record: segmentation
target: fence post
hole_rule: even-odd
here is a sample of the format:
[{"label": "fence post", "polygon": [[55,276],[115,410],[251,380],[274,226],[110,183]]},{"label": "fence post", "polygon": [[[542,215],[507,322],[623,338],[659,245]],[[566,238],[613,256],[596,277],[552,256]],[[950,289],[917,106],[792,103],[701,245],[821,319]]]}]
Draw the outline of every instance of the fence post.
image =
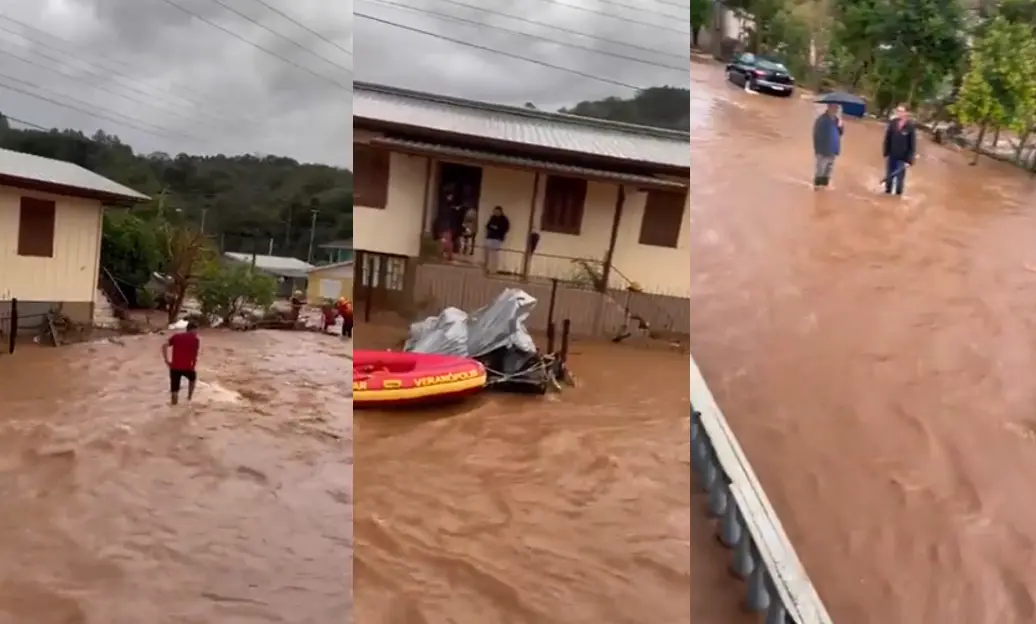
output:
[{"label": "fence post", "polygon": [[556,300],[558,285],[559,281],[556,277],[551,280],[551,286],[550,297],[548,307],[547,323],[549,327],[554,324],[554,320]]},{"label": "fence post", "polygon": [[8,349],[10,354],[15,353],[16,341],[17,343],[16,337],[18,333],[19,318],[18,303],[17,298],[12,298],[10,306],[10,318],[10,332]]}]

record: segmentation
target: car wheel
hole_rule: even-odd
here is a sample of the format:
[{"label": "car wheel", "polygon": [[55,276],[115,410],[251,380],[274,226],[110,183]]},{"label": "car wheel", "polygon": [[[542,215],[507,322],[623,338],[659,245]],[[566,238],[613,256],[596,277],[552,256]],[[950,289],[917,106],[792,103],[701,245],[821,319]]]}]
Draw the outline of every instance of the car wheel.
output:
[{"label": "car wheel", "polygon": [[744,85],[745,90],[748,91],[757,92],[758,90],[755,80],[746,78]]},{"label": "car wheel", "polygon": [[735,72],[731,70],[728,69],[726,73],[726,77],[729,82],[732,83],[736,83],[735,78]]},{"label": "car wheel", "polygon": [[782,93],[782,97],[789,98],[794,94],[794,89],[790,89]]}]

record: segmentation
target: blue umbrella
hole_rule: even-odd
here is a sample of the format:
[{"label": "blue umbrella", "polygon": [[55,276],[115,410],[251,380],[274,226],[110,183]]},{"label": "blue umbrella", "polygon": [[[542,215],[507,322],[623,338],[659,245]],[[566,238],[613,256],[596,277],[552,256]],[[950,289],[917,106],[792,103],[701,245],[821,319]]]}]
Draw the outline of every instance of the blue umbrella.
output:
[{"label": "blue umbrella", "polygon": [[825,94],[815,100],[816,103],[825,104],[832,104],[856,106],[865,106],[865,100],[858,96],[849,93],[836,91]]}]

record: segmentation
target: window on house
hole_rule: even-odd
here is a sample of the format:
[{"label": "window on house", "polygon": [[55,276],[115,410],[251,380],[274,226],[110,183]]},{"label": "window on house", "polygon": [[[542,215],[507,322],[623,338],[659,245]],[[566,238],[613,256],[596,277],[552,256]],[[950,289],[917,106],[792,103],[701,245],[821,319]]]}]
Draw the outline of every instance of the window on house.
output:
[{"label": "window on house", "polygon": [[587,181],[583,179],[555,176],[548,176],[545,189],[540,227],[541,231],[573,235],[580,235],[584,211],[584,207],[587,191]]},{"label": "window on house", "polygon": [[673,248],[678,246],[680,233],[682,229],[687,195],[685,191],[681,192],[650,190],[647,195],[640,231],[639,243],[645,245]]},{"label": "window on house", "polygon": [[18,255],[34,257],[53,257],[54,247],[56,212],[55,202],[22,196],[20,206],[18,240]]},{"label": "window on house", "polygon": [[390,160],[390,153],[386,150],[355,142],[353,146],[354,156],[353,178],[354,190],[354,204],[362,207],[382,209],[386,208],[389,182]]}]

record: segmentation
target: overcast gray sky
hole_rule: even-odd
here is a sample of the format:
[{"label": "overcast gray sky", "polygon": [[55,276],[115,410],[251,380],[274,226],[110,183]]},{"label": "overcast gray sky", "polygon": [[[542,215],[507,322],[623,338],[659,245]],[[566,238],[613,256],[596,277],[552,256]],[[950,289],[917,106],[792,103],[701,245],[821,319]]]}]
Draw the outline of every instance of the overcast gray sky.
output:
[{"label": "overcast gray sky", "polygon": [[[689,86],[689,49],[688,0],[525,0],[518,2],[499,0],[354,0],[356,79],[468,98],[519,105],[529,101],[545,109],[611,96],[630,97],[633,92],[628,88],[510,58],[360,17],[364,14],[445,37],[535,59],[636,87]],[[444,14],[476,22],[472,24],[440,18],[430,13]],[[605,52],[646,60],[650,65],[600,53]],[[534,35],[535,39],[490,28],[499,27]],[[589,48],[582,50],[544,40],[550,39]],[[499,15],[507,14],[546,25],[535,25]]]},{"label": "overcast gray sky", "polygon": [[[15,0],[0,3],[0,113],[44,127],[73,127],[91,133],[99,128],[118,135],[140,151],[207,153],[257,153],[283,155],[306,161],[351,167],[351,141],[352,0]],[[108,119],[72,110],[16,90],[23,91],[112,118]],[[201,20],[200,16],[238,35],[241,40]],[[263,2],[296,20],[301,26],[265,7]],[[258,25],[224,7],[221,3],[256,21]],[[262,48],[294,63],[297,67],[257,48]],[[178,4],[198,18],[170,5]]]}]

